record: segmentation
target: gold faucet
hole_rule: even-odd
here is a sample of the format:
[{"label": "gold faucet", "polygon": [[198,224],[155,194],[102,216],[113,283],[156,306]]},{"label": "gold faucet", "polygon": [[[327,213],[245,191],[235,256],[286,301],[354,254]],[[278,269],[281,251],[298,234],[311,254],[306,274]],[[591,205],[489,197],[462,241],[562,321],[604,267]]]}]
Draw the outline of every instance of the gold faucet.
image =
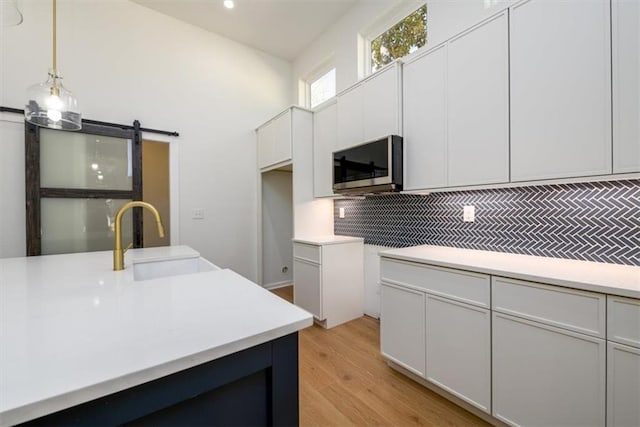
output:
[{"label": "gold faucet", "polygon": [[114,271],[124,270],[124,253],[130,248],[122,249],[122,233],[121,228],[122,217],[126,210],[135,207],[140,207],[148,209],[155,217],[159,236],[164,238],[164,228],[159,213],[155,207],[147,202],[137,201],[132,201],[123,205],[117,212],[115,218],[115,244],[113,254],[113,267]]}]

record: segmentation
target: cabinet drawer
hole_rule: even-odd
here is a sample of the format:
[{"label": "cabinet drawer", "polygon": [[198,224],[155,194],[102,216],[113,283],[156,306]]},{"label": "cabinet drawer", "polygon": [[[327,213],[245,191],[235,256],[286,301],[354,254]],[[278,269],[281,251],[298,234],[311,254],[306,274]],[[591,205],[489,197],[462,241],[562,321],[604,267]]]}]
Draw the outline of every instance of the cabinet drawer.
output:
[{"label": "cabinet drawer", "polygon": [[456,300],[488,308],[490,300],[490,276],[482,274],[431,266],[410,262],[381,258],[381,277],[383,281],[428,291],[434,294],[447,297]]},{"label": "cabinet drawer", "polygon": [[596,293],[534,283],[498,277],[492,277],[492,309],[496,311],[579,332],[601,338],[605,338],[605,304],[606,300],[605,295]]},{"label": "cabinet drawer", "polygon": [[314,262],[320,264],[321,262],[321,247],[313,245],[301,243],[294,243],[293,252],[294,258],[298,258]]},{"label": "cabinet drawer", "polygon": [[608,340],[640,348],[640,300],[609,295],[607,297],[607,338]]}]

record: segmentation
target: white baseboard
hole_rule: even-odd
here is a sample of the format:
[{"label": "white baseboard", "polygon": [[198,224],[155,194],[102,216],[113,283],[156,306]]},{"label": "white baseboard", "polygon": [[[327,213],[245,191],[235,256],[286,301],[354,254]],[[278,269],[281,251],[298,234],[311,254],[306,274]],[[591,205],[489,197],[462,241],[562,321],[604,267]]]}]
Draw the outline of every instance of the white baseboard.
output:
[{"label": "white baseboard", "polygon": [[293,284],[292,281],[282,281],[284,282],[279,282],[267,284],[263,285],[264,288],[267,289],[271,290],[288,286],[290,286]]}]

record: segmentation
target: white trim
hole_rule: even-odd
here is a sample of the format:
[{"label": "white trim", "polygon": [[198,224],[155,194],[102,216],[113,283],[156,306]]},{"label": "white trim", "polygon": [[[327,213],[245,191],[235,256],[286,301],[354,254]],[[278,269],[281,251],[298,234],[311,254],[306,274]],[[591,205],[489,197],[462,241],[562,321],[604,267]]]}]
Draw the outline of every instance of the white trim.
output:
[{"label": "white trim", "polygon": [[[316,108],[311,106],[311,85],[333,69],[337,70],[334,53],[333,52],[323,60],[300,80],[301,84],[299,88],[300,97],[299,101],[303,101],[304,108]],[[337,92],[337,83],[334,89],[334,97]]]},{"label": "white trim", "polygon": [[399,194],[414,194],[427,195],[431,193],[440,192],[465,191],[492,189],[526,187],[548,185],[582,183],[608,181],[631,180],[640,179],[640,173],[629,173],[627,174],[598,175],[583,177],[572,177],[556,179],[522,181],[497,184],[491,184],[471,186],[444,187],[421,189],[414,189],[404,190]]},{"label": "white trim", "polygon": [[[361,30],[358,35],[358,78],[362,79],[372,74],[371,67],[371,42],[377,37],[426,4],[427,0],[401,0],[398,4],[389,8],[375,21]],[[427,15],[428,13],[428,5],[427,7]]]},{"label": "white trim", "polygon": [[264,289],[272,290],[294,285],[292,281],[281,281],[283,282],[279,282],[268,284],[263,285]]},{"label": "white trim", "polygon": [[24,123],[24,115],[22,114],[10,112],[0,112],[0,121],[18,123]]}]

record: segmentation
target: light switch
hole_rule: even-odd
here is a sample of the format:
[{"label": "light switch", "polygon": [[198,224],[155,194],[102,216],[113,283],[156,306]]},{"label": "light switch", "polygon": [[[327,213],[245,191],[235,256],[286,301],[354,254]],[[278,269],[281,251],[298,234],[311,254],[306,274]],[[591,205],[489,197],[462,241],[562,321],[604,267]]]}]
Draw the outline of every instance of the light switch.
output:
[{"label": "light switch", "polygon": [[345,218],[345,209],[344,207],[340,207],[339,210],[339,218]]},{"label": "light switch", "polygon": [[475,206],[471,205],[465,205],[463,209],[463,222],[474,222],[475,220]]},{"label": "light switch", "polygon": [[200,208],[197,208],[192,210],[192,219],[196,220],[197,219],[199,220],[204,219],[204,209]]}]

